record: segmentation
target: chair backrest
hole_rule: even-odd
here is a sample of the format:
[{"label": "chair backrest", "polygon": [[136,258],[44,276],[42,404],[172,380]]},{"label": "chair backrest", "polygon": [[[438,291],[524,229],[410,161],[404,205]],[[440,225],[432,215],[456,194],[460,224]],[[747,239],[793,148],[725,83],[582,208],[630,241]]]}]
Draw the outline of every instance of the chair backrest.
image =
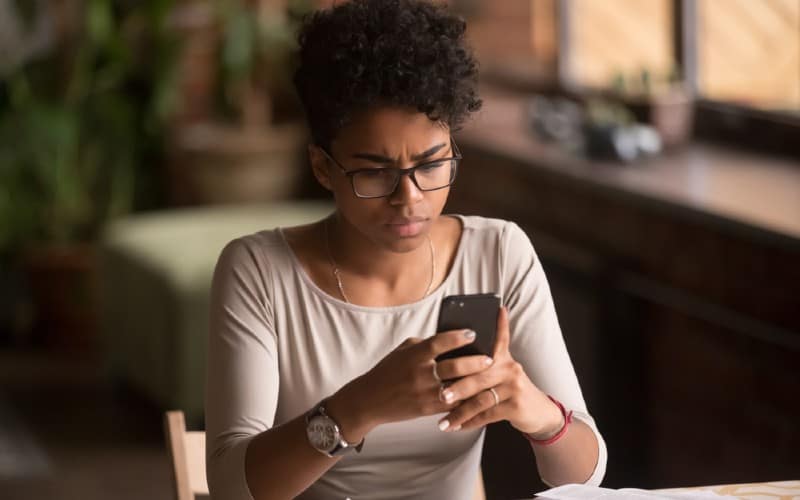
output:
[{"label": "chair backrest", "polygon": [[482,469],[479,468],[473,500],[486,500],[486,496],[485,491]]},{"label": "chair backrest", "polygon": [[164,421],[165,435],[167,448],[171,462],[173,475],[174,500],[194,500],[196,495],[208,495],[208,488],[205,470],[205,433],[201,431],[186,432],[185,419],[183,411],[170,411],[165,414]]},{"label": "chair backrest", "polygon": [[[208,495],[208,488],[205,471],[205,433],[201,431],[186,432],[184,412],[180,411],[170,411],[165,414],[164,423],[167,448],[172,463],[174,494],[174,500],[194,500],[196,495]],[[482,471],[479,469],[473,500],[486,500]]]}]

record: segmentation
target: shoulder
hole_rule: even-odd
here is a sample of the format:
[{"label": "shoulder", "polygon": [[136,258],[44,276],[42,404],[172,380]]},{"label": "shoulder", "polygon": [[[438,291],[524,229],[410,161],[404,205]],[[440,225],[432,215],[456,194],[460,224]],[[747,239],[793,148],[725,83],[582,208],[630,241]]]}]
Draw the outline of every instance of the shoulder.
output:
[{"label": "shoulder", "polygon": [[463,222],[465,252],[471,261],[487,261],[496,263],[502,275],[512,274],[531,268],[538,260],[536,253],[528,236],[515,222],[497,218],[491,218],[479,216],[459,216]]},{"label": "shoulder", "polygon": [[472,215],[468,216],[458,215],[457,217],[462,220],[464,232],[469,234],[471,238],[476,238],[483,241],[493,240],[503,245],[519,243],[527,241],[530,244],[528,237],[524,232],[515,222],[497,218],[492,218]]},{"label": "shoulder", "polygon": [[217,268],[239,269],[250,268],[264,270],[268,268],[268,264],[281,258],[285,251],[285,244],[279,229],[271,229],[240,236],[228,242],[222,250],[218,259]]}]

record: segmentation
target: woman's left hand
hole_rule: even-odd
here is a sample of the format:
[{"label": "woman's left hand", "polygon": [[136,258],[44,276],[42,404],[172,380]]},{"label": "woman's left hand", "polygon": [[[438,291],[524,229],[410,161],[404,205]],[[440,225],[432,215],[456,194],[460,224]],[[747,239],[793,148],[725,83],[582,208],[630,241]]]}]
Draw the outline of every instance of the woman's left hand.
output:
[{"label": "woman's left hand", "polygon": [[518,430],[528,434],[537,439],[546,439],[559,431],[564,423],[563,417],[558,407],[540,390],[531,381],[520,364],[513,359],[509,351],[510,336],[507,310],[503,306],[498,314],[497,331],[493,355],[493,363],[491,367],[480,373],[462,378],[443,390],[441,395],[447,402],[462,401],[459,405],[440,420],[440,429],[447,431],[455,431],[480,427],[493,422],[507,420]]}]

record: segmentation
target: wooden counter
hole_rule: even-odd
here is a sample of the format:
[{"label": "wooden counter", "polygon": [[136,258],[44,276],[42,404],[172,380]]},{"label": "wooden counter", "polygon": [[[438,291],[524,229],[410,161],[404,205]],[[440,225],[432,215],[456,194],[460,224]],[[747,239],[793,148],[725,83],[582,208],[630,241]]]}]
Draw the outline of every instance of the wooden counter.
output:
[{"label": "wooden counter", "polygon": [[537,140],[528,127],[525,96],[486,89],[482,93],[485,103],[483,109],[457,136],[471,145],[479,145],[483,152],[520,161],[540,170],[542,174],[549,172],[570,181],[604,190],[616,196],[635,198],[637,202],[655,205],[663,209],[693,217],[759,238],[774,239],[796,249],[800,248],[800,158],[795,161],[779,159],[726,149],[711,145],[695,144],[675,152],[630,165],[591,161]]}]

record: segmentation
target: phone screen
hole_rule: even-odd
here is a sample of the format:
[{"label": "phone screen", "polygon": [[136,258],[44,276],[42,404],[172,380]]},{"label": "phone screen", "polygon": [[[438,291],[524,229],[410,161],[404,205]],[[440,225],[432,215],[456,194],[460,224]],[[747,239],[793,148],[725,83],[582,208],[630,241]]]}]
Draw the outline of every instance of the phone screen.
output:
[{"label": "phone screen", "polygon": [[437,357],[436,361],[469,355],[492,355],[495,341],[497,318],[500,306],[499,296],[491,294],[476,294],[447,296],[442,301],[440,309],[437,327],[437,332],[468,328],[476,331],[476,338],[473,343],[442,354]]}]

